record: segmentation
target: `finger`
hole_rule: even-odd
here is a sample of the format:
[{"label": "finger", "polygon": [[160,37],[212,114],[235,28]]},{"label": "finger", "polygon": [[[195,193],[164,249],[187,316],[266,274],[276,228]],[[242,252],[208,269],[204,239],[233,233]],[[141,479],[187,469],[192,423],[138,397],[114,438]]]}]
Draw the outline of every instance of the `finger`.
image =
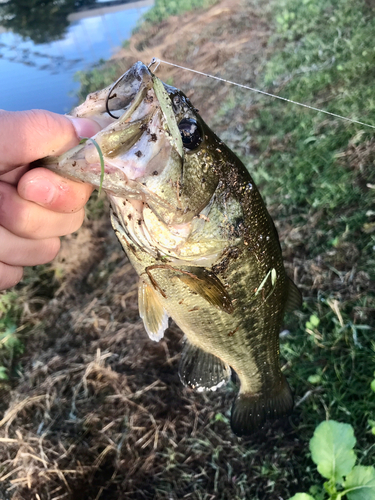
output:
[{"label": "finger", "polygon": [[17,183],[24,173],[29,169],[29,165],[23,165],[25,166],[18,167],[4,174],[0,175],[0,181],[9,183],[15,185],[17,185]]},{"label": "finger", "polygon": [[0,173],[9,171],[15,167],[31,162],[48,155],[58,155],[77,145],[81,136],[90,137],[100,130],[100,126],[92,120],[84,118],[78,118],[70,119],[65,116],[42,110],[31,110],[18,112],[0,111],[0,128],[2,132],[0,147]]},{"label": "finger", "polygon": [[67,213],[77,212],[82,209],[88,200],[93,190],[91,185],[66,179],[44,168],[37,168],[29,171],[22,177],[17,187],[18,193],[25,200],[31,201],[56,212]]},{"label": "finger", "polygon": [[33,266],[47,263],[55,258],[60,248],[60,238],[52,238],[41,240],[35,240],[22,238],[10,232],[6,229],[0,226],[0,239],[1,243],[0,252],[0,262],[13,266]]},{"label": "finger", "polygon": [[11,266],[0,262],[0,291],[15,286],[22,279],[23,275],[23,268],[16,266]]},{"label": "finger", "polygon": [[59,213],[51,211],[34,203],[25,200],[19,196],[15,187],[5,183],[0,183],[0,225],[4,227],[14,234],[24,238],[37,239],[44,239],[69,234],[77,230],[82,224],[84,217],[84,210],[82,209],[77,212],[69,214]]}]

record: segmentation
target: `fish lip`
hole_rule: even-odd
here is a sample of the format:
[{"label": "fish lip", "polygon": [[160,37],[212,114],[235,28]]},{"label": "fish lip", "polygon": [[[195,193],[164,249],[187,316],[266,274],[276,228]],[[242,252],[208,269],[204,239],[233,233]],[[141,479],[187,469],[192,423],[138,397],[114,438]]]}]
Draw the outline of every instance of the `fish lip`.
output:
[{"label": "fish lip", "polygon": [[109,91],[109,97],[108,101],[111,101],[116,98],[118,93],[120,102],[114,106],[115,110],[120,109],[125,109],[130,107],[135,97],[142,89],[142,87],[149,87],[152,82],[152,76],[146,65],[140,61],[138,61],[113,84]]},{"label": "fish lip", "polygon": [[108,104],[110,112],[116,114],[120,113],[117,118],[122,117],[130,107],[135,97],[144,87],[149,88],[152,84],[152,74],[144,63],[138,61],[115,82],[109,86],[105,88],[89,94],[84,102],[72,110],[71,116],[78,117],[94,117],[98,115],[103,115],[107,117],[106,122],[101,126],[105,127],[116,119],[107,114],[107,98],[110,93],[110,97]]}]

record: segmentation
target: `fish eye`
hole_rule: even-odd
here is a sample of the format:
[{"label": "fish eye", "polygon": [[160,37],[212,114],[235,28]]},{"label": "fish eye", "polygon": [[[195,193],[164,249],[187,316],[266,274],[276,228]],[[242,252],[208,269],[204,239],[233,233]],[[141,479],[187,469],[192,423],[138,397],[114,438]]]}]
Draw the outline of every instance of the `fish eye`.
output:
[{"label": "fish eye", "polygon": [[190,150],[196,149],[200,145],[202,141],[202,133],[201,128],[197,121],[193,119],[189,118],[184,118],[179,122],[178,126],[181,134],[182,142],[184,147]]}]

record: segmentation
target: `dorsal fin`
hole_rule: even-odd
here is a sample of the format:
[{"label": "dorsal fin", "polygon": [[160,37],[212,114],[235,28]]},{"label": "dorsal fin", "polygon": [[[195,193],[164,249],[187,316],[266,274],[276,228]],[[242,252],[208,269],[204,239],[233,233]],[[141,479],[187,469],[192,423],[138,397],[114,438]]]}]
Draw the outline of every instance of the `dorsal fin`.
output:
[{"label": "dorsal fin", "polygon": [[298,289],[294,282],[289,278],[287,279],[288,285],[288,295],[285,307],[285,312],[291,312],[295,310],[300,308],[302,305],[302,297],[301,293]]},{"label": "dorsal fin", "polygon": [[179,375],[183,384],[192,388],[200,392],[208,390],[214,391],[218,388],[226,384],[230,380],[231,374],[231,370],[229,365],[217,357],[205,351],[194,345],[186,338],[183,349],[179,366]]},{"label": "dorsal fin", "polygon": [[158,342],[164,336],[164,332],[168,326],[168,315],[161,303],[158,296],[153,287],[147,284],[142,280],[139,281],[138,297],[139,313],[144,325],[146,331],[151,340]]}]

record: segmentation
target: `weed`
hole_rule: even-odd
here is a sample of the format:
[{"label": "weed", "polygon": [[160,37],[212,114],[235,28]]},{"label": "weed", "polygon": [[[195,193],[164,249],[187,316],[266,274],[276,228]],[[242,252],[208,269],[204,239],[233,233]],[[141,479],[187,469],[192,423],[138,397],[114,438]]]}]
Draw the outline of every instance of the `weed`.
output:
[{"label": "weed", "polygon": [[173,0],[155,0],[154,6],[145,13],[143,17],[143,20],[151,24],[158,23],[172,15],[178,15],[184,12],[198,8],[206,8],[214,4],[218,0],[184,0],[184,2],[180,2]]},{"label": "weed", "polygon": [[14,357],[17,355],[22,354],[24,346],[17,334],[17,325],[20,315],[20,308],[17,300],[18,296],[15,292],[11,291],[9,292],[0,292],[0,381],[8,380],[11,368],[12,368]]},{"label": "weed", "polygon": [[350,500],[372,500],[375,496],[375,468],[371,466],[366,467],[359,465],[355,465],[356,459],[356,455],[353,449],[356,442],[353,429],[351,425],[345,424],[330,420],[321,423],[316,429],[313,437],[310,441],[310,448],[312,459],[317,466],[319,472],[326,480],[321,491],[318,486],[311,489],[314,496],[304,493],[298,493],[289,500],[320,500],[326,498],[326,492],[331,500],[340,500],[345,496]]}]

